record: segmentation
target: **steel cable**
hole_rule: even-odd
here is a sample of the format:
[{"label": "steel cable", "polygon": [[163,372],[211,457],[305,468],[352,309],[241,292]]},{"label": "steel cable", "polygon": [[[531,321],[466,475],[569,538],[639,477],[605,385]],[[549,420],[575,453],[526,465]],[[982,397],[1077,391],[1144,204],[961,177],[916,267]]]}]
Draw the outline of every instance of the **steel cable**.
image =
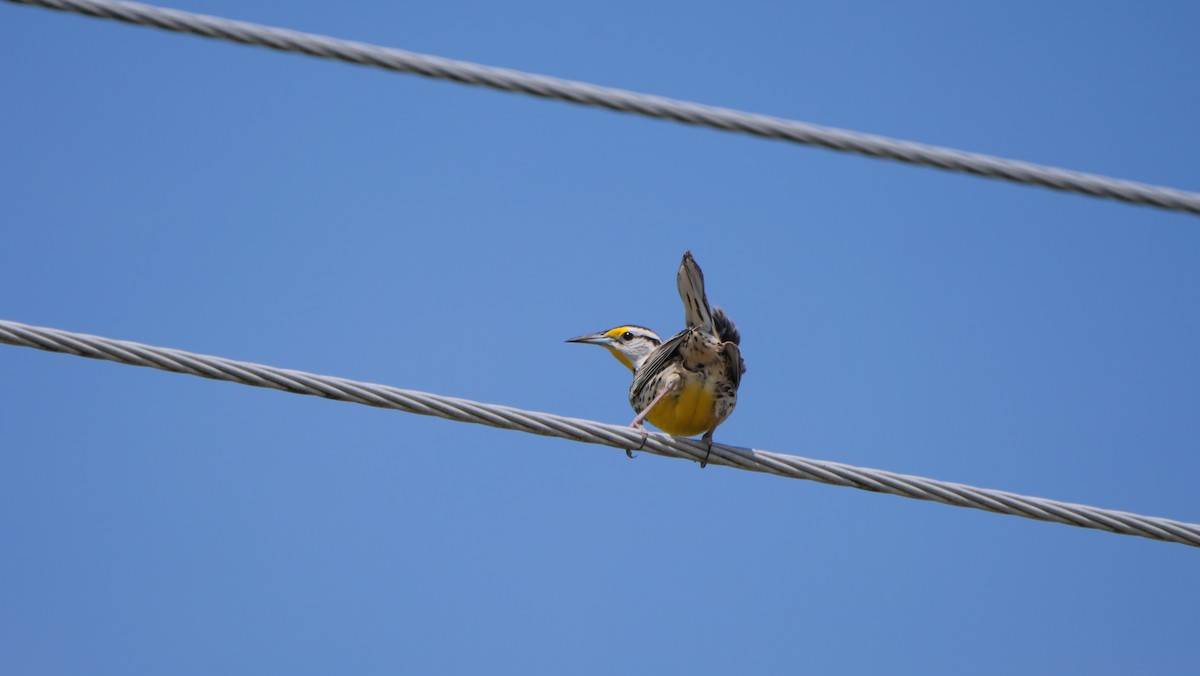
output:
[{"label": "steel cable", "polygon": [[585,83],[416,53],[347,40],[137,3],[114,0],[7,0],[12,3],[30,5],[235,42],[454,81],[691,124],[893,160],[1166,209],[1200,214],[1200,193],[1180,190],[959,150],[885,137]]},{"label": "steel cable", "polygon": [[[706,446],[697,440],[650,433],[645,439],[628,426],[614,425],[298,371],[8,321],[0,319],[0,343],[21,346],[308,395],[624,449],[637,448],[663,456],[699,461],[705,454]],[[1200,547],[1200,524],[1189,523],[1058,501],[792,455],[714,443],[710,463],[771,474],[1040,520]]]}]

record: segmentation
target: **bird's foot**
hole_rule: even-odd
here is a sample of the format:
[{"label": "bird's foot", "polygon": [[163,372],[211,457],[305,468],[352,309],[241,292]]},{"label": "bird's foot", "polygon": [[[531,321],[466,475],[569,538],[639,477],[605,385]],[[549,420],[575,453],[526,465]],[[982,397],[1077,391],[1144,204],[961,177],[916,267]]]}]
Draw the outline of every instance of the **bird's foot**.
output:
[{"label": "bird's foot", "polygon": [[709,460],[713,445],[713,434],[711,430],[702,437],[702,441],[707,442],[707,450],[704,458],[699,465],[701,469],[705,468]]},{"label": "bird's foot", "polygon": [[632,451],[643,449],[648,439],[649,434],[640,420],[636,420],[629,426],[633,429],[639,432],[641,437],[641,442],[636,449],[625,449],[627,456],[631,459],[635,457]]}]

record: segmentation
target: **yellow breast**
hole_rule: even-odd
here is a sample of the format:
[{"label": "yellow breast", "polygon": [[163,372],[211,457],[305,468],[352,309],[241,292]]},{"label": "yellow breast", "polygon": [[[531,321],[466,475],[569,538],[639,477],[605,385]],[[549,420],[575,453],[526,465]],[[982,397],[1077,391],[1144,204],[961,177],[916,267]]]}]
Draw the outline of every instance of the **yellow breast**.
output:
[{"label": "yellow breast", "polygon": [[666,397],[656,405],[646,418],[651,424],[669,434],[676,436],[693,436],[706,432],[712,428],[716,422],[715,399],[713,392],[706,388],[702,382],[688,382],[678,393]]}]

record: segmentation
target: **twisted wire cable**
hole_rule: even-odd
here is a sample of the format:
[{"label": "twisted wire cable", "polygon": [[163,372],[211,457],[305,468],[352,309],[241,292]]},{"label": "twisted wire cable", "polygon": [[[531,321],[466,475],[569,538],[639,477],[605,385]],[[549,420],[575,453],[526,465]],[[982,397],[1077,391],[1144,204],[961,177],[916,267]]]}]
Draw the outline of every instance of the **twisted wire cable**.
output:
[{"label": "twisted wire cable", "polygon": [[662,97],[411,52],[329,37],[132,2],[113,0],[7,0],[13,2],[236,42],[459,82],[691,124],[893,160],[1166,209],[1200,214],[1200,193],[1181,190],[952,149]]},{"label": "twisted wire cable", "polygon": [[[614,425],[298,371],[56,329],[0,320],[0,343],[21,346],[308,395],[595,444],[622,449],[637,448],[663,456],[699,461],[706,453],[704,442],[652,433],[645,438],[628,426]],[[1140,515],[838,463],[722,444],[713,444],[710,463],[759,472],[1005,514],[1200,547],[1200,524]]]}]

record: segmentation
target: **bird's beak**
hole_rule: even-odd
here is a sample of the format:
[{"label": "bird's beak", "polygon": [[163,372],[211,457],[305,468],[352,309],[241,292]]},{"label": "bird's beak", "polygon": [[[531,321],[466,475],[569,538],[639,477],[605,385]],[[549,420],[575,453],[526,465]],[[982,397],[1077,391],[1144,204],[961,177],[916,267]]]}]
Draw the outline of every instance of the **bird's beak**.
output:
[{"label": "bird's beak", "polygon": [[613,339],[602,333],[593,333],[569,339],[565,342],[599,345],[604,346],[608,346],[613,343]]}]

